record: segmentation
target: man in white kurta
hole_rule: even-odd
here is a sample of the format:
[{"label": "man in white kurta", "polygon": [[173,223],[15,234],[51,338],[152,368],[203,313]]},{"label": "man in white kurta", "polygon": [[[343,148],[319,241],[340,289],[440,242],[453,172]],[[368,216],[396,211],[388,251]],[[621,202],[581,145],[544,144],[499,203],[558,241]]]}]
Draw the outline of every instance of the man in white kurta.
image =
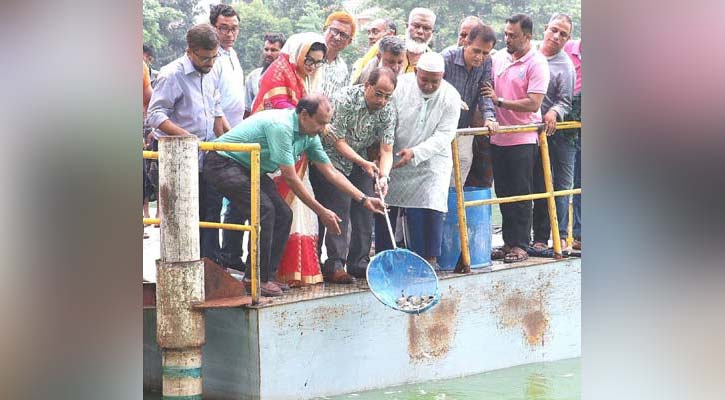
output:
[{"label": "man in white kurta", "polygon": [[[429,52],[422,55],[414,72],[400,76],[392,101],[397,113],[397,120],[394,145],[394,165],[391,173],[386,203],[391,206],[390,218],[393,225],[400,209],[404,210],[409,232],[408,247],[431,263],[435,263],[440,254],[443,220],[447,211],[447,202],[452,165],[451,143],[454,137],[460,114],[460,95],[453,86],[443,80],[444,60],[438,53]],[[385,220],[380,216],[376,216],[376,250],[381,251],[392,247]]]}]

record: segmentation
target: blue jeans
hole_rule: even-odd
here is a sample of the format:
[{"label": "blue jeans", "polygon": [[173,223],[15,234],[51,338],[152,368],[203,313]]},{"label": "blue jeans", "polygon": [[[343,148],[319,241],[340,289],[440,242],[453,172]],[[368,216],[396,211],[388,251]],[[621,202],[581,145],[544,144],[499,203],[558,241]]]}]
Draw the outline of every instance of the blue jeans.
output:
[{"label": "blue jeans", "polygon": [[[557,132],[548,139],[549,153],[554,191],[573,189],[575,164],[577,151],[579,147],[578,136],[569,132]],[[548,243],[551,229],[549,221],[547,199],[534,200],[533,221],[534,242]],[[560,239],[567,239],[568,210],[569,196],[560,196],[555,199]],[[541,157],[539,151],[534,172],[534,193],[545,192]]]},{"label": "blue jeans", "polygon": [[[573,228],[573,237],[577,240],[581,240],[581,195],[574,195],[573,202],[573,211],[574,215]],[[581,139],[579,133],[579,139],[577,142],[577,147],[574,174],[574,188],[581,188]],[[568,217],[567,222],[568,224]]]},{"label": "blue jeans", "polygon": [[[407,244],[409,249],[422,257],[439,257],[441,252],[441,247],[443,231],[443,224],[446,214],[432,209],[414,208],[404,208],[391,206],[389,210],[389,216],[393,232],[395,232],[398,212],[405,209],[405,221],[408,225],[408,231],[410,235],[407,239]],[[379,214],[374,215],[375,222],[374,226],[375,232],[375,249],[376,253],[393,248],[390,236],[384,216]]]}]

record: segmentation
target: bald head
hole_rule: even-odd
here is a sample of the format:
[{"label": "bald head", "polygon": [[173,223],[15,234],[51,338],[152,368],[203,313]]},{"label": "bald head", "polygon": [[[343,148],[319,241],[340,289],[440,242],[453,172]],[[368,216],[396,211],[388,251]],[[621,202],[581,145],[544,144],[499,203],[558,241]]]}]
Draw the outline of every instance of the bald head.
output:
[{"label": "bald head", "polygon": [[483,21],[479,17],[475,16],[466,16],[462,21],[459,27],[458,36],[458,47],[463,46],[468,35],[473,27],[478,25],[482,25]]},{"label": "bald head", "polygon": [[373,45],[385,36],[394,34],[394,32],[390,32],[388,25],[388,21],[384,19],[377,19],[372,21],[367,25],[368,43],[371,47]]},{"label": "bald head", "polygon": [[302,97],[295,108],[298,115],[300,132],[311,136],[315,136],[323,131],[326,125],[330,123],[331,119],[331,106],[327,97],[322,94],[311,94]]}]

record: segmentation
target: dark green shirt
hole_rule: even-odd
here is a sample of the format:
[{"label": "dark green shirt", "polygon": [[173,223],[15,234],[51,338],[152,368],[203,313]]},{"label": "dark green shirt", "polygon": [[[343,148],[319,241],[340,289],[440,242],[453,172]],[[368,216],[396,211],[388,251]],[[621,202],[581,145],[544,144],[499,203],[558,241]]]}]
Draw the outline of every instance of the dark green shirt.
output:
[{"label": "dark green shirt", "polygon": [[[276,109],[262,111],[254,114],[214,141],[222,143],[259,143],[261,147],[260,158],[261,173],[268,173],[276,171],[280,165],[292,166],[304,151],[310,160],[325,163],[331,163],[323,148],[319,137],[300,133],[299,128],[298,116],[294,109]],[[251,168],[250,153],[242,152],[219,151],[218,153],[232,159],[249,168]]]}]

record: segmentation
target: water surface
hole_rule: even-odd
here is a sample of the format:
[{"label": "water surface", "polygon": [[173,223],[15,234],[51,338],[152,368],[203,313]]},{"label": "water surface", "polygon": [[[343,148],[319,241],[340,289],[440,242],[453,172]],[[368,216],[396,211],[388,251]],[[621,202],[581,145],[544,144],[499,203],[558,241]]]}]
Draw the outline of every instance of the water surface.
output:
[{"label": "water surface", "polygon": [[333,400],[463,400],[483,400],[487,399],[504,400],[571,400],[580,399],[581,379],[581,357],[559,361],[524,365],[456,379],[426,382],[425,383],[393,387],[385,389],[319,398]]}]

